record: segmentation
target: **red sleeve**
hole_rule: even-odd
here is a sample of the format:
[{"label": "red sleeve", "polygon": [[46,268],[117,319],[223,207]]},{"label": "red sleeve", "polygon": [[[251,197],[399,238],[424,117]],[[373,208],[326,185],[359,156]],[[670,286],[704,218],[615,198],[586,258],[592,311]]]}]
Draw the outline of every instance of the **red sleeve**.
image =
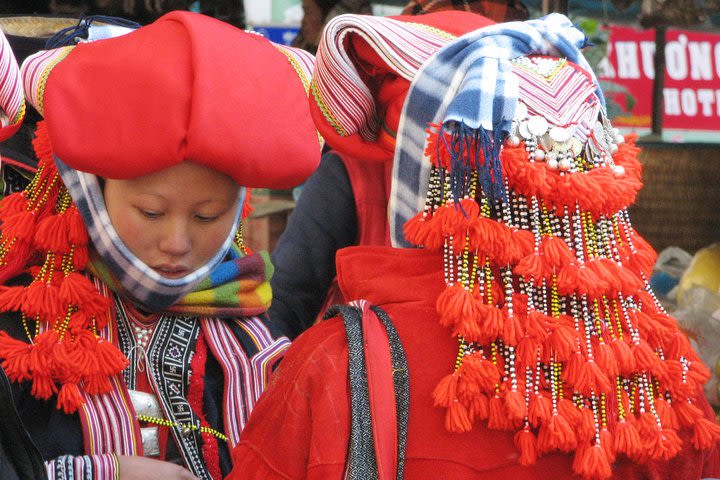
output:
[{"label": "red sleeve", "polygon": [[234,468],[228,480],[262,479],[341,478],[349,435],[349,399],[347,374],[348,360],[344,327],[339,319],[332,319],[311,328],[297,339],[270,380],[268,388],[258,401],[233,453]]}]

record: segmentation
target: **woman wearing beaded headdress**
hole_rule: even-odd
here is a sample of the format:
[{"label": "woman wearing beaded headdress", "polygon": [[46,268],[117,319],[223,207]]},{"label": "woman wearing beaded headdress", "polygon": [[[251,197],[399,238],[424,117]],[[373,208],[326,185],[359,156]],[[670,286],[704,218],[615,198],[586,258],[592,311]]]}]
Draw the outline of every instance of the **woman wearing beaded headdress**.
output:
[{"label": "woman wearing beaded headdress", "polygon": [[[633,228],[626,213],[642,183],[634,138],[622,138],[606,119],[603,94],[579,49],[585,46],[585,36],[560,14],[540,19],[481,28],[438,47],[416,72],[404,104],[395,143],[389,210],[389,233],[393,247],[351,247],[338,252],[337,263],[339,286],[350,305],[330,310],[335,317],[311,328],[296,340],[256,409],[235,452],[234,478],[434,478],[595,479],[700,479],[720,475],[717,445],[720,428],[701,392],[708,373],[674,319],[663,310],[646,281],[655,255]],[[331,147],[366,137],[373,118],[371,92],[351,88],[361,83],[343,81],[353,70],[336,71],[348,60],[341,46],[328,54],[321,44],[314,80],[314,98],[326,118],[335,120],[336,135],[325,136]],[[347,16],[344,23],[362,25],[365,19]]]},{"label": "woman wearing beaded headdress", "polygon": [[316,166],[321,147],[306,106],[308,78],[314,61],[309,54],[280,46],[216,20],[188,12],[176,12],[124,36],[41,52],[25,60],[21,72],[27,98],[44,117],[35,135],[38,172],[26,190],[1,201],[0,272],[0,360],[12,384],[16,407],[52,478],[221,478],[231,470],[230,453],[267,379],[289,344],[265,318],[271,295],[268,282],[273,270],[265,253],[250,253],[243,243],[241,221],[250,187],[288,188],[304,180]]}]

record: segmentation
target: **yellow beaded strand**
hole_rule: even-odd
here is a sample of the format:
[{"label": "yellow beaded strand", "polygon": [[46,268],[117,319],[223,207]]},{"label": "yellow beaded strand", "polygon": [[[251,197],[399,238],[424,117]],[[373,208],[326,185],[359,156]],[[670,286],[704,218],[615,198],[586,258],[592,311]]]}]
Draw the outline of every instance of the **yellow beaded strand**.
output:
[{"label": "yellow beaded strand", "polygon": [[228,437],[222,433],[209,427],[203,426],[198,427],[197,425],[189,424],[183,424],[162,418],[153,417],[145,415],[137,415],[137,419],[141,421],[167,427],[172,428],[180,428],[183,432],[194,431],[199,431],[202,433],[208,433],[223,441],[227,441]]}]

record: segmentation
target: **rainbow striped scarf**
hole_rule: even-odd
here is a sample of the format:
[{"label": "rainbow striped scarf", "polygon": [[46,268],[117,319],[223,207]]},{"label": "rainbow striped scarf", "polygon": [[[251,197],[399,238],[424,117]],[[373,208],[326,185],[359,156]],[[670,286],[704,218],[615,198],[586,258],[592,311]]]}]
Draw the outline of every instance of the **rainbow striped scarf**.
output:
[{"label": "rainbow striped scarf", "polygon": [[[271,302],[272,293],[269,281],[274,271],[268,253],[264,251],[248,255],[244,254],[234,243],[225,258],[217,267],[189,293],[179,301],[162,311],[166,313],[203,317],[233,317],[258,315],[266,311]],[[99,278],[113,291],[124,297],[128,298],[122,287],[98,255],[92,253],[88,268],[91,273]]]}]

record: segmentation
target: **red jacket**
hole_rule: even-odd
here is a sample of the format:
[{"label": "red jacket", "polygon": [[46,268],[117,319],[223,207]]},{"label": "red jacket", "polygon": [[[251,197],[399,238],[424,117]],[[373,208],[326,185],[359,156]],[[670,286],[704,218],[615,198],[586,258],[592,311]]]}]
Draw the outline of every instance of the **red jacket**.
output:
[{"label": "red jacket", "polygon": [[[514,480],[580,478],[571,474],[571,456],[560,454],[543,456],[534,467],[519,466],[512,432],[490,430],[478,423],[471,432],[463,434],[449,433],[444,427],[444,410],[433,406],[431,392],[452,365],[457,351],[457,341],[439,324],[434,302],[444,285],[439,254],[423,250],[376,247],[351,247],[338,252],[338,280],[346,299],[365,299],[383,308],[393,320],[405,348],[410,376],[410,405],[405,478],[414,480],[510,478]],[[300,336],[290,349],[257,405],[233,455],[235,464],[230,479],[342,479],[350,430],[350,418],[347,345],[342,320],[333,319],[315,326]],[[640,467],[620,458],[615,465],[614,479],[695,479],[720,476],[717,448],[699,453],[689,446],[670,462],[656,462]]]}]

